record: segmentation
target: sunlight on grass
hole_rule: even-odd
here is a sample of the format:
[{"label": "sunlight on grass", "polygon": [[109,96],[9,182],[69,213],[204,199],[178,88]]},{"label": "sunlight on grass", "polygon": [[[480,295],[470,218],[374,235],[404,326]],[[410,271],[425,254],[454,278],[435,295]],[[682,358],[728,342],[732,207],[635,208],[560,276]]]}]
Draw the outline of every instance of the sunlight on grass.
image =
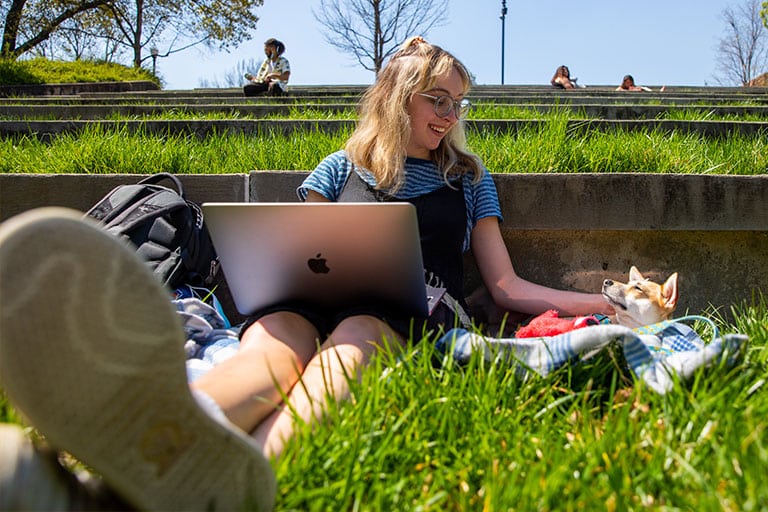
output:
[{"label": "sunlight on grass", "polygon": [[[110,130],[96,126],[86,129],[81,134],[61,134],[48,144],[28,137],[0,140],[0,173],[151,173],[163,171],[182,173],[243,173],[252,170],[312,170],[322,157],[342,147],[350,132],[347,128],[330,134],[316,130],[283,135],[273,131],[254,135],[220,134],[200,139],[193,136],[172,135],[160,136],[124,129]],[[478,154],[491,172],[506,173],[581,172],[628,172],[736,174],[749,175],[765,173],[768,168],[768,139],[735,134],[719,139],[710,139],[694,134],[651,132],[591,132],[584,134],[569,131],[567,118],[562,116],[548,122],[526,127],[514,133],[468,133],[468,147]]]},{"label": "sunlight on grass", "polygon": [[[768,428],[768,395],[757,391],[747,392],[768,377],[764,362],[748,356],[734,368],[718,367],[700,371],[694,379],[662,397],[631,381],[621,362],[605,351],[590,363],[566,367],[547,378],[517,379],[512,368],[485,364],[475,357],[465,366],[456,365],[449,356],[437,355],[430,341],[422,343],[400,358],[384,354],[365,371],[361,383],[352,383],[354,399],[333,409],[322,428],[304,428],[278,464],[278,479],[287,491],[280,499],[283,509],[312,510],[424,510],[507,510],[512,502],[536,510],[562,509],[565,503],[602,507],[609,503],[619,509],[653,508],[716,509],[723,500],[743,504],[746,495],[757,503],[768,498],[757,477],[768,465],[768,452],[755,434]],[[764,321],[768,310],[764,304],[736,323]],[[764,334],[752,339],[755,345],[765,346],[768,340]],[[720,325],[724,331],[738,330],[737,325]],[[303,485],[314,490],[308,493],[294,492]],[[707,491],[714,485],[720,490],[715,495]]]}]

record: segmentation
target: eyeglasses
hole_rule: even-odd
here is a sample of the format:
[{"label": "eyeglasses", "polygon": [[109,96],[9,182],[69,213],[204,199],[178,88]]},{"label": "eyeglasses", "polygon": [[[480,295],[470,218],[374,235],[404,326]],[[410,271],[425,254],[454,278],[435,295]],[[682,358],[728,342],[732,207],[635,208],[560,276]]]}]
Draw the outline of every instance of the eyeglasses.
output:
[{"label": "eyeglasses", "polygon": [[453,111],[458,119],[464,119],[467,115],[471,107],[470,101],[466,99],[455,101],[452,97],[445,95],[436,96],[424,93],[415,93],[421,96],[434,100],[434,110],[437,116],[442,117],[448,117]]}]

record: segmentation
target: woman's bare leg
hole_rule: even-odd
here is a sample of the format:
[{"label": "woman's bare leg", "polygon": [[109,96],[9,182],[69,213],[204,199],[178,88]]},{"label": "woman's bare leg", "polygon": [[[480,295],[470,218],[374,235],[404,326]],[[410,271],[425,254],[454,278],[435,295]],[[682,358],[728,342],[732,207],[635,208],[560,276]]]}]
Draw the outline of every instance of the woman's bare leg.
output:
[{"label": "woman's bare leg", "polygon": [[288,394],[301,375],[307,363],[317,351],[319,334],[314,326],[302,316],[291,312],[277,312],[262,317],[243,333],[240,351],[236,355],[216,366],[192,384],[192,388],[203,392],[212,398],[221,408],[229,420],[246,432],[250,432],[281,404],[283,395]]},{"label": "woman's bare leg", "polygon": [[262,447],[267,457],[279,457],[285,443],[293,434],[297,421],[309,423],[321,417],[326,410],[329,400],[341,401],[349,396],[349,379],[359,378],[361,368],[367,364],[374,353],[388,344],[396,344],[399,348],[403,342],[402,338],[385,323],[373,316],[361,316],[348,317],[340,323],[321,347],[319,352],[311,359],[304,370],[299,383],[293,388],[288,396],[288,402],[263,421],[253,432],[253,436]]}]

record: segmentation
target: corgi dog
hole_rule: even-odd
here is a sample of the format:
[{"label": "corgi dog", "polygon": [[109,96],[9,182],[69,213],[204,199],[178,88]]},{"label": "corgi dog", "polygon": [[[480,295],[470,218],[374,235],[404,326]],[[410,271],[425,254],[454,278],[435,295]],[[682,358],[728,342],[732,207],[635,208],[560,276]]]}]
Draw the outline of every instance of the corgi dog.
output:
[{"label": "corgi dog", "polygon": [[602,295],[615,310],[615,322],[623,326],[633,328],[657,323],[669,319],[674,311],[678,300],[677,273],[673,273],[663,284],[656,283],[645,278],[636,267],[632,266],[629,273],[629,281],[625,284],[606,279],[603,283],[602,290]]}]

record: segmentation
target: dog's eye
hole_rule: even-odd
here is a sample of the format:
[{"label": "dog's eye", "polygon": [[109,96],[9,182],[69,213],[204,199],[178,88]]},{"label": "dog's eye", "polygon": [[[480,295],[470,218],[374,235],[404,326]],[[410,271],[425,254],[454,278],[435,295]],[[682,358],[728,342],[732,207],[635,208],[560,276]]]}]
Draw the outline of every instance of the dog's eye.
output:
[{"label": "dog's eye", "polygon": [[638,291],[642,291],[642,287],[639,285],[635,285],[634,288],[635,289]]}]

